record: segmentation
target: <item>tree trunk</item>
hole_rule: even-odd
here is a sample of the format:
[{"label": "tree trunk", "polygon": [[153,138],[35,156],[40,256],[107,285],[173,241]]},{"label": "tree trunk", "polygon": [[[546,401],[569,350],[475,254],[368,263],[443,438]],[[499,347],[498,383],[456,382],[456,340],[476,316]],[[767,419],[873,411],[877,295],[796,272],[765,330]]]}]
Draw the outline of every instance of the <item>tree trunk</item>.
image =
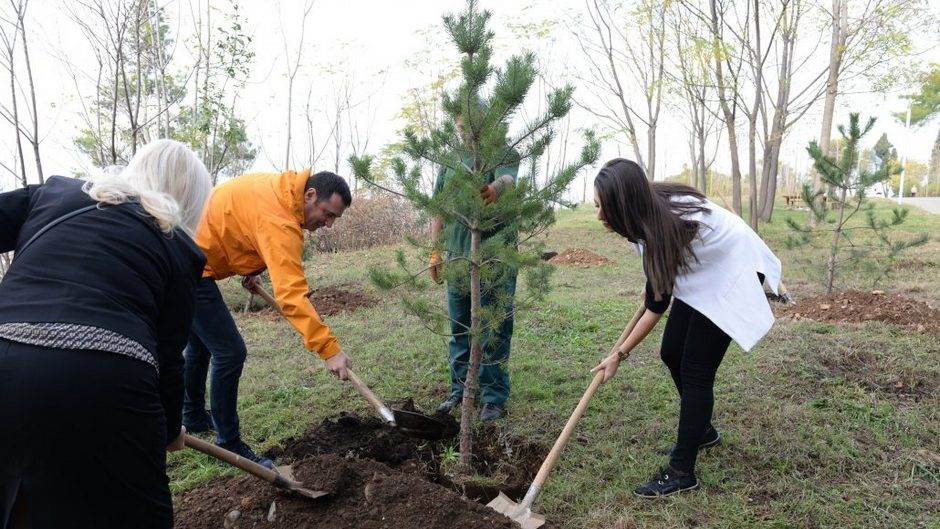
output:
[{"label": "tree trunk", "polygon": [[928,173],[928,190],[931,180],[933,180],[937,183],[938,193],[940,193],[940,129],[938,129],[938,133],[932,151]]},{"label": "tree trunk", "polygon": [[838,252],[840,239],[842,231],[845,213],[845,202],[847,191],[846,187],[842,186],[839,207],[839,219],[834,230],[833,239],[827,265],[827,295],[831,295],[833,287],[835,272],[835,262]]},{"label": "tree trunk", "polygon": [[647,130],[648,146],[647,144],[648,160],[648,178],[651,182],[655,180],[656,166],[656,125],[654,121],[650,125]]},{"label": "tree trunk", "polygon": [[718,50],[721,39],[719,28],[719,19],[717,11],[716,0],[710,0],[711,28],[714,49],[712,54],[715,62],[715,72],[718,96],[724,121],[728,132],[729,151],[732,168],[732,208],[737,215],[742,216],[742,200],[741,175],[736,130],[735,115],[730,107],[724,81],[722,54]]},{"label": "tree trunk", "polygon": [[472,448],[472,421],[475,409],[476,394],[479,388],[479,369],[482,358],[482,346],[480,339],[481,284],[479,262],[479,251],[481,240],[481,231],[476,228],[471,228],[470,273],[471,318],[470,339],[470,364],[467,372],[461,409],[460,436],[459,446],[460,452],[459,466],[461,473],[469,474],[471,468]]},{"label": "tree trunk", "polygon": [[26,187],[28,183],[25,166],[25,160],[23,152],[20,129],[19,124],[15,77],[13,65],[13,52],[11,48],[9,56],[10,64],[8,69],[10,76],[10,84],[12,103],[14,129],[17,151],[20,164],[21,178],[22,187]]},{"label": "tree trunk", "polygon": [[749,187],[749,225],[756,231],[758,230],[759,214],[758,193],[756,149],[756,108],[749,122],[748,141],[749,171],[748,175]]},{"label": "tree trunk", "polygon": [[[845,38],[844,23],[844,11],[846,6],[843,0],[832,0],[832,30],[828,78],[826,88],[826,92],[819,143],[820,148],[823,154],[830,155],[832,125],[842,59],[844,54]],[[813,190],[820,188],[820,176],[813,168]]]},{"label": "tree trunk", "polygon": [[700,127],[697,133],[698,139],[698,169],[699,177],[701,180],[700,185],[700,189],[703,194],[707,194],[708,190],[707,179],[708,173],[705,161],[705,135],[704,126]]},{"label": "tree trunk", "polygon": [[29,142],[32,144],[34,157],[37,170],[38,178],[40,184],[44,183],[44,176],[41,163],[39,143],[40,142],[38,122],[38,110],[36,100],[36,95],[28,50],[24,21],[25,13],[20,16],[19,23],[23,44],[23,48],[29,86],[32,109],[32,137]]}]

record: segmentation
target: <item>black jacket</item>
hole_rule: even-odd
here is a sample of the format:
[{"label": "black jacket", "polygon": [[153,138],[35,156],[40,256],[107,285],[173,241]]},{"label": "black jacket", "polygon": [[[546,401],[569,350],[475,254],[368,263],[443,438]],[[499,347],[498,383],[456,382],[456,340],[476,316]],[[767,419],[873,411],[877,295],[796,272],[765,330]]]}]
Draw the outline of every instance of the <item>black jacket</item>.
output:
[{"label": "black jacket", "polygon": [[[0,283],[0,323],[23,322],[58,322],[96,326],[113,331],[138,342],[152,353],[160,367],[159,390],[167,421],[168,442],[177,436],[181,425],[183,352],[193,318],[196,286],[205,263],[205,257],[190,237],[179,230],[171,234],[163,233],[138,204],[127,203],[116,206],[102,206],[71,218],[51,228],[19,255],[15,254],[12,265]],[[0,194],[0,252],[16,251],[44,226],[65,214],[95,203],[81,190],[83,181],[54,175],[44,183]]]}]

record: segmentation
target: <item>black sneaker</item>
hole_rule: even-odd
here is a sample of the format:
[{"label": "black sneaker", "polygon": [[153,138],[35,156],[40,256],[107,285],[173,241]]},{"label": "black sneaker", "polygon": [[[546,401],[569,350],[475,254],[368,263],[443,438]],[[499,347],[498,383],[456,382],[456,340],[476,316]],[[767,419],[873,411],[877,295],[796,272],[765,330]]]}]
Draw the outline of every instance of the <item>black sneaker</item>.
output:
[{"label": "black sneaker", "polygon": [[669,496],[676,493],[695,490],[700,488],[694,473],[679,472],[674,470],[668,466],[653,476],[650,481],[638,487],[634,490],[634,494],[639,497],[646,498],[653,498]]},{"label": "black sneaker", "polygon": [[213,429],[213,425],[210,414],[204,410],[201,417],[199,417],[194,420],[184,417],[183,424],[186,429],[187,433],[194,434],[200,434],[209,432]]},{"label": "black sneaker", "polygon": [[504,413],[504,406],[498,404],[492,403],[485,403],[481,411],[480,416],[480,421],[492,421],[497,419],[501,417]]},{"label": "black sneaker", "polygon": [[[713,427],[709,427],[703,436],[702,440],[698,446],[699,450],[720,444],[722,439],[721,434]],[[677,445],[673,444],[659,452],[663,455],[671,456]]]},{"label": "black sneaker", "polygon": [[272,469],[276,468],[272,460],[257,454],[245,443],[241,440],[230,443],[219,445],[220,447],[236,454],[244,458],[259,464],[267,468]]},{"label": "black sneaker", "polygon": [[452,409],[456,407],[460,404],[462,400],[462,396],[455,395],[451,395],[439,405],[437,409],[437,413],[450,413]]}]

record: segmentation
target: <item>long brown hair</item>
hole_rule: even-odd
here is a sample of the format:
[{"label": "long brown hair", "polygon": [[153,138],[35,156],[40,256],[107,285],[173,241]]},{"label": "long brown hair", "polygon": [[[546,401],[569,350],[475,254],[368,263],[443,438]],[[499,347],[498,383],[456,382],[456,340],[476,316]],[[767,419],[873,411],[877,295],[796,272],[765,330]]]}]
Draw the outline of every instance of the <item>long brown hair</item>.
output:
[{"label": "long brown hair", "polygon": [[[658,299],[661,294],[670,294],[677,275],[696,260],[691,244],[698,230],[698,223],[681,217],[686,214],[710,211],[704,204],[706,197],[695,188],[682,184],[663,182],[649,182],[641,167],[635,162],[620,158],[609,161],[602,167],[595,179],[594,187],[604,221],[617,233],[634,243],[642,241],[644,245],[644,269]],[[690,196],[698,200],[684,201],[672,201],[673,197]]]}]

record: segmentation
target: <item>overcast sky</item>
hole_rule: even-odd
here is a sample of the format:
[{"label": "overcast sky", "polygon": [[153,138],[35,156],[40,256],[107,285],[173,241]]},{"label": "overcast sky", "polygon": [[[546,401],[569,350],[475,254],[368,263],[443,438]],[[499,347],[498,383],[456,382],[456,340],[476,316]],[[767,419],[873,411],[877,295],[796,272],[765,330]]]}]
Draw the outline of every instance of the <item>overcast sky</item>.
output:
[{"label": "overcast sky", "polygon": [[[463,0],[317,0],[310,14],[300,71],[295,86],[295,119],[305,103],[310,82],[313,107],[327,99],[340,77],[349,79],[362,111],[361,126],[372,123],[368,150],[374,152],[395,139],[402,124],[398,116],[409,88],[432,82],[427,68],[406,67],[406,60],[426,56],[432,65],[455,56],[439,32],[441,14],[462,8]],[[89,168],[71,142],[80,129],[81,91],[86,98],[91,94],[87,86],[76,88],[63,65],[63,57],[79,68],[94,70],[92,51],[65,10],[66,0],[32,0],[27,20],[34,73],[38,88],[43,163],[46,174],[69,174]],[[239,95],[238,110],[247,123],[250,140],[261,149],[252,169],[269,170],[284,165],[286,104],[285,46],[295,54],[304,2],[300,0],[277,2],[259,0],[241,3],[256,54],[250,79]],[[568,18],[563,14],[581,12],[584,3],[579,0],[482,0],[482,5],[492,11],[498,60],[528,48],[538,53],[549,76],[560,84],[583,60],[567,26],[558,23],[546,38],[517,37],[509,26],[529,22]],[[880,118],[869,144],[885,131],[903,156],[927,162],[940,122],[908,131],[889,115],[906,107],[897,94],[857,94],[840,96],[836,124],[844,121],[850,109]],[[675,174],[688,161],[686,118],[677,110],[667,110],[661,121],[657,175]],[[803,171],[808,165],[804,150],[807,141],[818,134],[821,105],[808,113],[790,133],[783,148],[781,160]],[[182,65],[193,63],[187,40],[193,29],[189,0],[160,1],[169,8],[171,31],[181,36],[173,62]],[[940,62],[935,35],[916,35],[924,62]],[[12,156],[13,129],[4,123],[0,127],[0,154]],[[577,107],[572,112],[572,128],[594,126],[596,119]],[[620,155],[631,157],[631,150],[615,141],[605,143],[602,159]],[[828,56],[828,37],[812,58],[822,68]],[[728,164],[721,148],[715,166],[726,171]],[[1,176],[0,186],[8,188],[14,184],[9,175]],[[572,77],[578,91],[590,90]],[[331,169],[333,164],[322,159],[318,165]],[[8,105],[9,93],[0,91],[3,102]],[[572,133],[572,149],[581,144]],[[3,75],[0,86],[8,86],[9,78]],[[298,125],[295,136],[303,133]]]}]

